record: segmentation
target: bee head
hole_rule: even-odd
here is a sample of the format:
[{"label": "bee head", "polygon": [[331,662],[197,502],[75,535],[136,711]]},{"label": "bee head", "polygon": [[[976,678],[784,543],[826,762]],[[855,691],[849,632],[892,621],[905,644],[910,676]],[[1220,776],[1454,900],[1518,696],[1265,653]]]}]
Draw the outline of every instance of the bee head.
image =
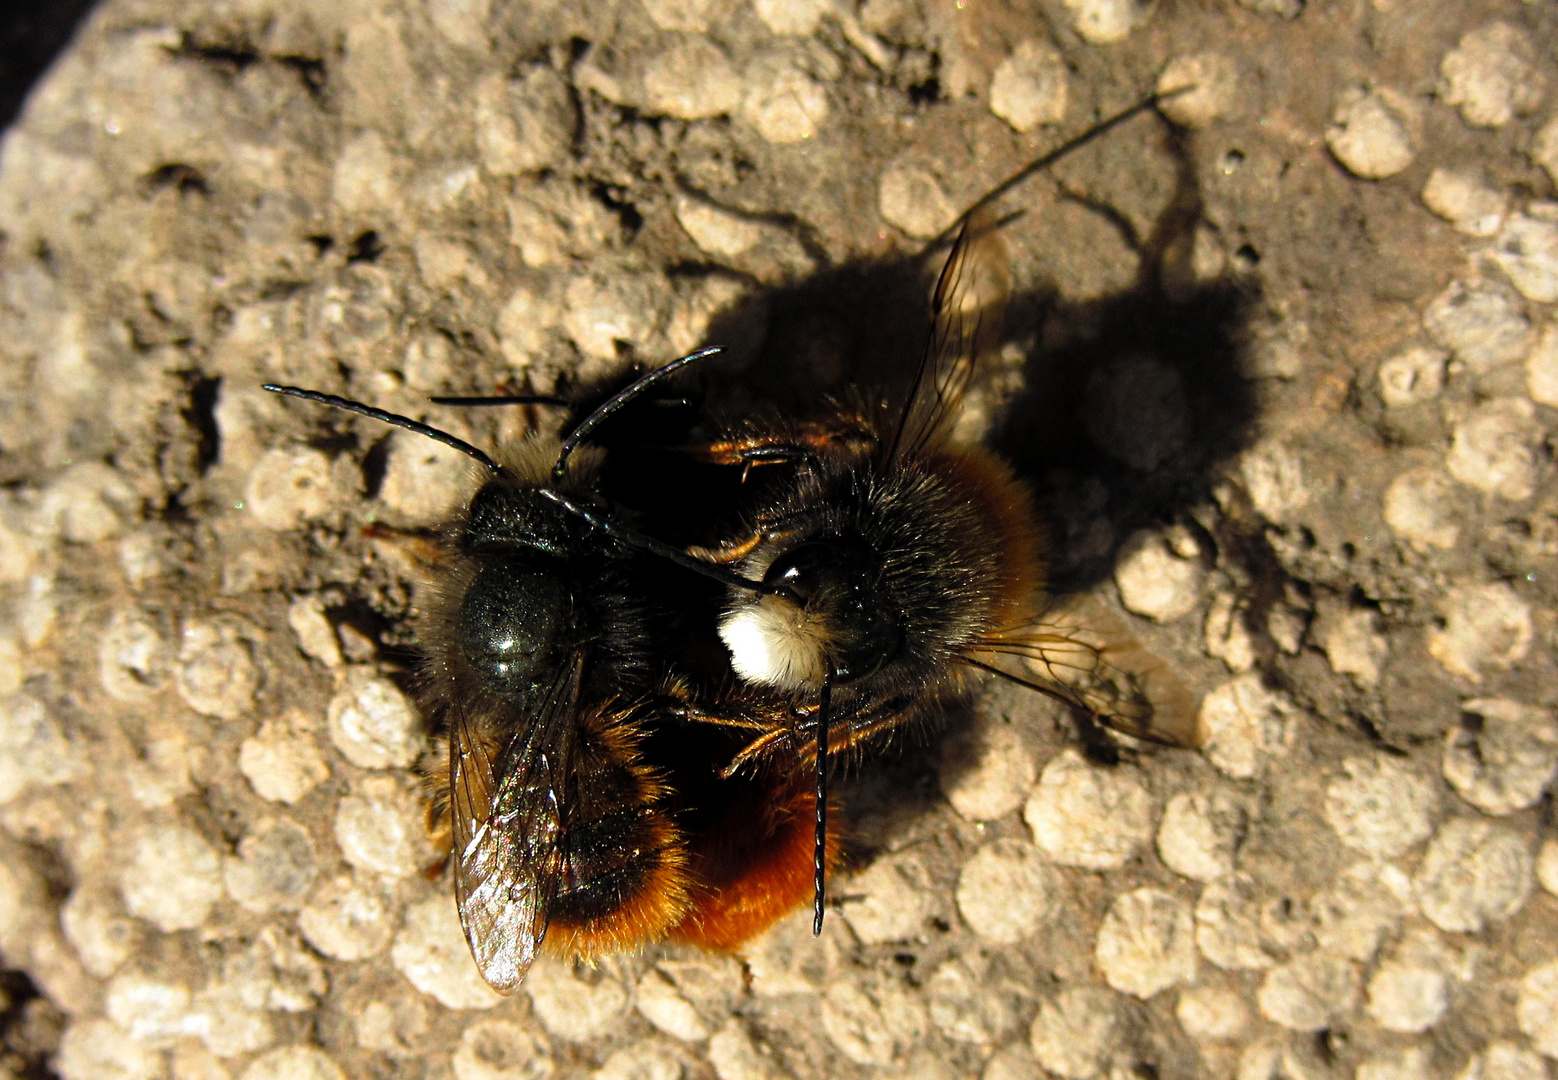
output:
[{"label": "bee head", "polygon": [[729,650],[736,673],[747,680],[789,691],[820,688],[826,673],[840,686],[871,676],[893,660],[901,649],[904,631],[901,619],[884,603],[879,586],[881,558],[864,540],[843,536],[827,536],[802,542],[775,556],[765,569],[762,581],[775,591],[742,599],[723,619],[719,633]]}]

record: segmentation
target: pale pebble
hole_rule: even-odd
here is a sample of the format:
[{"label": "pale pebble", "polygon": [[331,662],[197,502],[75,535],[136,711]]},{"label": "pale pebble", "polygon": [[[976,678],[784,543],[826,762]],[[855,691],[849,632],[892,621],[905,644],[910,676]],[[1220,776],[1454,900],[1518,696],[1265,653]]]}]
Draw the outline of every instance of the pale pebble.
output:
[{"label": "pale pebble", "polygon": [[853,1063],[864,1066],[885,1066],[901,1060],[926,1036],[929,1026],[927,1012],[920,996],[889,976],[874,974],[860,979],[835,981],[824,992],[821,1008],[822,1028],[832,1043]]},{"label": "pale pebble", "polygon": [[1001,838],[984,847],[965,863],[961,871],[955,895],[958,908],[964,919],[981,939],[997,944],[1015,944],[1033,933],[1055,914],[1060,886],[1058,875],[1045,863],[1037,847],[1020,840]]},{"label": "pale pebble", "polygon": [[979,1076],[979,1080],[1041,1080],[1044,1074],[1034,1059],[1030,1047],[1022,1042],[1011,1042],[997,1050],[988,1060]]},{"label": "pale pebble", "polygon": [[959,729],[942,742],[938,773],[940,790],[960,816],[969,821],[996,821],[1020,807],[1038,776],[1037,758],[1022,730],[1013,724],[987,720]]},{"label": "pale pebble", "polygon": [[323,955],[339,960],[353,961],[375,956],[388,946],[397,928],[398,914],[394,903],[386,892],[343,875],[327,882],[315,891],[299,913],[298,924],[305,939]]},{"label": "pale pebble", "polygon": [[174,1047],[169,1061],[172,1080],[232,1080],[231,1073],[218,1057],[207,1047],[197,1041],[184,1040]]},{"label": "pale pebble", "polygon": [[1380,365],[1378,374],[1381,396],[1388,408],[1403,408],[1433,400],[1439,396],[1444,386],[1446,365],[1449,355],[1445,350],[1424,346],[1414,346],[1389,358]]},{"label": "pale pebble", "polygon": [[1128,765],[1106,768],[1089,764],[1077,750],[1068,748],[1047,764],[1034,791],[1024,806],[1023,816],[1038,846],[1056,863],[1098,870],[1119,868],[1151,841],[1153,833],[1153,801],[1136,768]]},{"label": "pale pebble", "polygon": [[575,277],[566,288],[563,327],[577,346],[591,359],[616,362],[620,343],[625,348],[642,350],[664,322],[668,298],[661,282],[643,275],[621,274],[608,277],[585,275]]},{"label": "pale pebble", "polygon": [[1269,521],[1283,523],[1309,504],[1311,494],[1301,457],[1294,449],[1279,441],[1267,440],[1248,449],[1240,456],[1238,466],[1240,476],[1254,509]]},{"label": "pale pebble", "polygon": [[346,1080],[346,1076],[339,1065],[324,1051],[313,1045],[292,1045],[272,1049],[252,1061],[241,1075],[240,1080]]},{"label": "pale pebble", "polygon": [[1549,710],[1504,699],[1475,699],[1462,704],[1462,722],[1446,734],[1442,763],[1445,778],[1461,797],[1487,814],[1503,816],[1537,804],[1558,769],[1558,726]]},{"label": "pale pebble", "polygon": [[907,163],[899,163],[889,167],[882,175],[879,182],[878,210],[884,220],[915,239],[932,239],[950,226],[956,218],[957,211],[945,194],[937,178],[923,167]]},{"label": "pale pebble", "polygon": [[1529,971],[1520,982],[1517,1004],[1517,1019],[1521,1031],[1528,1036],[1536,1049],[1550,1058],[1558,1059],[1558,962],[1553,962]]},{"label": "pale pebble", "polygon": [[1431,1080],[1434,1074],[1430,1067],[1427,1054],[1421,1046],[1410,1046],[1372,1055],[1359,1062],[1354,1074],[1354,1080]]},{"label": "pale pebble", "polygon": [[1170,622],[1192,612],[1199,603],[1206,575],[1199,551],[1193,546],[1188,548],[1174,543],[1174,538],[1153,530],[1142,530],[1132,535],[1122,546],[1116,560],[1114,577],[1123,605],[1127,610],[1159,622]]},{"label": "pale pebble", "polygon": [[1204,128],[1218,120],[1230,117],[1237,110],[1240,87],[1238,65],[1233,59],[1223,53],[1204,52],[1179,56],[1170,61],[1159,75],[1156,90],[1161,99],[1157,109],[1176,124],[1193,129]]},{"label": "pale pebble", "polygon": [[433,858],[426,832],[422,795],[416,781],[402,776],[371,776],[358,783],[355,793],[340,799],[334,818],[334,835],[343,857],[352,866],[393,879],[409,877],[420,871]]},{"label": "pale pebble", "polygon": [[1456,1080],[1548,1080],[1548,1067],[1541,1055],[1532,1051],[1513,1041],[1500,1040],[1490,1044],[1470,1058]]},{"label": "pale pebble", "polygon": [[368,130],[348,141],[336,159],[332,179],[332,198],[336,205],[351,214],[370,215],[393,207],[401,198],[400,186],[405,164],[391,151],[383,135],[379,131]]},{"label": "pale pebble", "polygon": [[1338,615],[1326,629],[1321,644],[1333,671],[1339,675],[1349,675],[1364,687],[1378,686],[1382,667],[1388,655],[1388,641],[1377,629],[1378,615],[1372,609],[1358,608]]},{"label": "pale pebble", "polygon": [[1310,1032],[1323,1030],[1345,1017],[1355,1005],[1359,992],[1359,975],[1357,967],[1348,959],[1316,953],[1303,956],[1268,971],[1257,994],[1260,1011],[1267,1019],[1295,1031]]},{"label": "pale pebble", "polygon": [[542,1033],[509,1019],[484,1017],[466,1027],[451,1060],[451,1066],[456,1080],[546,1080],[555,1070],[550,1044]]},{"label": "pale pebble", "polygon": [[565,959],[544,958],[535,963],[526,977],[524,985],[536,1017],[553,1038],[576,1042],[587,1041],[620,1027],[630,1003],[629,990],[609,973]]},{"label": "pale pebble", "polygon": [[651,969],[640,978],[634,997],[634,1004],[639,1014],[661,1031],[685,1042],[700,1042],[710,1037],[712,1032],[695,1007],[681,992],[670,977],[659,969]]},{"label": "pale pebble", "polygon": [[1248,1030],[1251,1018],[1244,995],[1230,989],[1216,986],[1199,986],[1180,991],[1175,1010],[1175,1014],[1182,1029],[1193,1038],[1202,1040],[1223,1041],[1238,1040]]},{"label": "pale pebble", "polygon": [[707,33],[718,19],[723,17],[729,5],[725,0],[642,0],[644,8],[655,25],[662,30]]},{"label": "pale pebble", "polygon": [[1224,787],[1207,791],[1182,792],[1172,797],[1165,807],[1156,842],[1159,856],[1171,870],[1188,878],[1205,882],[1215,880],[1233,871],[1236,854],[1248,827],[1249,815],[1244,800]]},{"label": "pale pebble", "polygon": [[104,1000],[104,1010],[109,1019],[132,1036],[154,1046],[164,1047],[184,1032],[184,1028],[191,1001],[190,988],[181,984],[129,973],[115,978],[107,985]]},{"label": "pale pebble", "polygon": [[1421,133],[1421,111],[1409,97],[1388,87],[1355,87],[1344,92],[1338,101],[1324,135],[1327,145],[1340,163],[1350,172],[1363,179],[1377,180],[1393,176],[1405,170],[1415,158]]},{"label": "pale pebble", "polygon": [[1207,655],[1223,661],[1230,671],[1237,673],[1252,670],[1258,658],[1258,644],[1248,625],[1249,606],[1247,600],[1226,590],[1214,593],[1208,606],[1203,628],[1203,646]]},{"label": "pale pebble", "polygon": [[1095,959],[1109,986],[1145,1000],[1170,987],[1194,981],[1198,968],[1192,909],[1187,903],[1164,891],[1144,887],[1116,897],[1099,930],[1095,942]]},{"label": "pale pebble", "polygon": [[165,1075],[165,1065],[161,1054],[134,1038],[110,1021],[103,1019],[80,1019],[71,1022],[61,1038],[59,1048],[53,1059],[53,1066],[65,1080],[158,1080]]},{"label": "pale pebble", "polygon": [[[813,915],[809,910],[799,910],[774,924],[769,930],[744,947],[742,957],[750,974],[750,985],[753,995],[762,998],[777,998],[795,994],[817,994],[821,989],[830,965],[827,947],[820,948],[812,930]],[[825,924],[824,936],[829,932],[829,924]]]},{"label": "pale pebble", "polygon": [[1450,223],[1458,231],[1470,236],[1490,237],[1498,234],[1510,204],[1506,194],[1487,185],[1476,170],[1438,167],[1433,170],[1422,192],[1423,203],[1434,213]]},{"label": "pale pebble", "polygon": [[9,804],[29,788],[65,783],[82,775],[88,767],[82,756],[72,751],[72,745],[44,704],[26,693],[16,693],[0,699],[0,805]]},{"label": "pale pebble", "polygon": [[307,895],[317,875],[317,858],[311,835],[303,826],[284,818],[264,819],[253,826],[239,843],[236,858],[228,858],[224,868],[224,880],[228,894],[247,910],[260,914],[281,910],[297,910]]},{"label": "pale pebble", "polygon": [[265,528],[280,531],[290,530],[328,516],[349,494],[344,485],[338,483],[335,470],[329,457],[319,450],[309,447],[278,448],[263,453],[251,470],[242,505],[254,522]]},{"label": "pale pebble", "polygon": [[1534,66],[1536,52],[1529,36],[1524,30],[1503,21],[1491,21],[1465,34],[1456,47],[1443,57],[1439,68],[1443,83],[1439,95],[1446,104],[1459,107],[1463,120],[1473,127],[1499,127],[1535,108],[1541,99],[1546,79]]},{"label": "pale pebble", "polygon": [[826,0],[753,0],[753,8],[758,17],[771,32],[777,35],[805,37],[814,33],[822,18],[836,9]]},{"label": "pale pebble", "polygon": [[257,734],[242,741],[239,750],[239,768],[259,797],[294,805],[330,777],[330,769],[312,734],[306,718],[300,713],[291,713],[281,718],[263,722]]},{"label": "pale pebble", "polygon": [[518,76],[511,79],[494,72],[477,82],[474,94],[476,139],[482,165],[493,175],[506,176],[534,172],[559,165],[568,159],[579,117],[567,79],[548,66],[538,64],[526,66]]},{"label": "pale pebble", "polygon": [[1396,477],[1387,488],[1383,502],[1383,517],[1392,530],[1413,548],[1425,552],[1432,549],[1453,550],[1459,541],[1462,516],[1458,503],[1457,486],[1451,478],[1438,468],[1427,466],[1410,470]]},{"label": "pale pebble", "polygon": [[1542,218],[1519,213],[1509,215],[1494,244],[1493,257],[1520,294],[1530,301],[1547,304],[1558,300],[1558,222],[1552,221],[1552,203],[1545,203],[1546,212]]},{"label": "pale pebble", "polygon": [[100,882],[78,883],[61,910],[60,919],[63,933],[87,971],[101,978],[109,977],[128,959],[138,951],[143,939],[144,924],[129,916],[119,896],[108,886]]},{"label": "pale pebble", "polygon": [[1530,153],[1533,162],[1545,169],[1554,184],[1558,186],[1558,116],[1554,116],[1536,135],[1533,141]]},{"label": "pale pebble", "polygon": [[1433,783],[1400,763],[1381,754],[1348,758],[1343,764],[1341,773],[1326,786],[1322,815],[1345,845],[1380,860],[1397,857],[1429,837],[1438,805],[1437,793]]},{"label": "pale pebble", "polygon": [[591,1076],[591,1080],[681,1080],[684,1068],[682,1060],[666,1046],[646,1039],[615,1050]]},{"label": "pale pebble", "polygon": [[1059,123],[1065,116],[1069,100],[1068,69],[1064,59],[1052,43],[1038,39],[1024,39],[995,69],[989,86],[989,106],[991,111],[1018,132],[1027,132],[1038,126]]},{"label": "pale pebble", "polygon": [[411,700],[393,683],[367,668],[352,668],[344,675],[327,708],[327,723],[332,742],[348,761],[363,769],[404,768],[415,762],[427,746],[421,718]]},{"label": "pale pebble", "polygon": [[1558,408],[1558,322],[1549,322],[1544,328],[1536,344],[1527,356],[1526,365],[1528,394],[1538,404]]},{"label": "pale pebble", "polygon": [[1206,695],[1199,710],[1197,722],[1200,743],[1206,756],[1225,774],[1242,780],[1254,777],[1269,759],[1284,757],[1292,747],[1300,723],[1305,715],[1285,693],[1266,687],[1259,672],[1246,672],[1219,686]]},{"label": "pale pebble", "polygon": [[724,51],[706,37],[689,37],[680,40],[653,59],[643,75],[648,107],[655,113],[683,120],[700,120],[731,113],[739,107],[742,99],[742,82]]},{"label": "pale pebble", "polygon": [[298,640],[299,647],[304,654],[331,668],[341,667],[344,662],[336,632],[326,613],[323,600],[318,595],[305,595],[295,599],[288,608],[288,623]]},{"label": "pale pebble", "polygon": [[717,257],[737,258],[761,243],[764,234],[760,225],[710,205],[683,196],[676,200],[677,221],[702,251]]},{"label": "pale pebble", "polygon": [[952,1041],[979,1046],[993,1045],[1015,1030],[1017,1022],[1016,998],[1007,988],[988,978],[979,978],[963,960],[950,960],[940,966],[925,984],[929,1015],[932,1023],[941,1034]]},{"label": "pale pebble", "polygon": [[132,521],[140,516],[140,502],[133,488],[119,472],[102,462],[84,462],[70,467],[40,494],[35,511],[34,530],[45,536],[58,536],[70,543],[90,544],[116,537],[122,532],[126,521]]},{"label": "pale pebble", "polygon": [[1439,1021],[1448,1009],[1450,986],[1446,974],[1438,970],[1392,961],[1381,965],[1371,977],[1368,987],[1367,1013],[1385,1030],[1406,1033],[1419,1033],[1427,1030]]},{"label": "pale pebble", "polygon": [[397,430],[389,435],[389,451],[378,497],[398,519],[409,525],[430,526],[442,521],[459,506],[469,487],[473,464],[468,456],[441,443],[410,432]]},{"label": "pale pebble", "polygon": [[1558,896],[1558,839],[1549,839],[1541,847],[1537,865],[1537,873],[1540,883],[1548,892]]},{"label": "pale pebble", "polygon": [[223,895],[222,866],[217,852],[202,835],[184,824],[168,822],[160,824],[149,823],[138,830],[128,844],[127,857],[119,878],[120,890],[129,911],[168,933],[199,927]]},{"label": "pale pebble", "polygon": [[[397,1059],[417,1057],[429,1025],[429,1010],[421,997],[416,995],[396,994],[390,1001],[373,1000],[362,1006],[354,1017],[358,1046],[365,1050],[381,1052]],[[451,1065],[459,1076],[460,1066],[452,1059]],[[521,1074],[513,1080],[528,1080]]]},{"label": "pale pebble", "polygon": [[391,961],[413,986],[450,1009],[486,1009],[497,1005],[504,999],[486,984],[471,957],[455,906],[447,895],[438,894],[409,907],[391,948]]},{"label": "pale pebble", "polygon": [[1423,313],[1423,325],[1433,339],[1451,352],[1474,373],[1484,373],[1501,364],[1524,358],[1531,343],[1531,325],[1518,304],[1501,289],[1486,283],[1471,284],[1455,280],[1430,302]]},{"label": "pale pebble", "polygon": [[733,1016],[710,1038],[706,1051],[709,1062],[719,1080],[774,1080],[790,1074],[778,1066],[767,1047],[755,1043],[739,1018]]},{"label": "pale pebble", "polygon": [[1452,819],[1444,824],[1430,844],[1414,878],[1417,897],[1424,915],[1439,928],[1449,932],[1476,933],[1490,922],[1500,921],[1516,914],[1525,903],[1533,883],[1533,860],[1526,838],[1484,820]]},{"label": "pale pebble", "polygon": [[1196,942],[1201,954],[1214,964],[1226,970],[1244,970],[1269,968],[1277,962],[1277,951],[1262,929],[1262,914],[1267,902],[1254,878],[1246,872],[1236,871],[1208,884],[1204,889],[1195,907]]},{"label": "pale pebble", "polygon": [[806,141],[816,135],[828,118],[830,110],[826,88],[783,55],[760,55],[748,62],[740,115],[756,129],[761,137],[774,145],[789,145]]},{"label": "pale pebble", "polygon": [[1041,1003],[1030,1030],[1030,1046],[1035,1058],[1046,1070],[1068,1080],[1089,1080],[1102,1074],[1108,1065],[1118,1036],[1119,1016],[1118,998],[1111,990],[1087,987],[1072,987]]},{"label": "pale pebble", "polygon": [[1374,959],[1383,940],[1395,932],[1402,919],[1416,908],[1412,880],[1398,866],[1369,859],[1355,863],[1343,870],[1334,886],[1315,895],[1309,904],[1314,937],[1321,948],[1361,963],[1369,963]]},{"label": "pale pebble", "polygon": [[844,889],[841,913],[859,939],[867,945],[913,939],[921,932],[930,912],[930,887],[922,861],[912,853],[879,858],[849,881]]},{"label": "pale pebble", "polygon": [[1124,40],[1138,23],[1146,18],[1151,9],[1150,4],[1139,0],[1062,0],[1078,34],[1089,43],[1096,45],[1114,44]]},{"label": "pale pebble", "polygon": [[196,712],[226,720],[234,720],[248,712],[259,689],[261,673],[253,658],[252,644],[259,636],[257,629],[232,617],[188,620],[182,628],[175,682],[181,697]]},{"label": "pale pebble", "polygon": [[1439,604],[1440,624],[1427,632],[1428,652],[1448,671],[1473,683],[1480,682],[1485,675],[1510,668],[1525,657],[1533,641],[1532,608],[1506,582],[1453,586]]}]

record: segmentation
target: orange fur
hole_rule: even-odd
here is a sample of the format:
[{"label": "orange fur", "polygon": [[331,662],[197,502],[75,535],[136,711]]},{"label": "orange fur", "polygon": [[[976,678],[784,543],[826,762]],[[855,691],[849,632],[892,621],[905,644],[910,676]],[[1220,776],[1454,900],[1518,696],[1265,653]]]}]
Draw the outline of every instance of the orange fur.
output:
[{"label": "orange fur", "polygon": [[1035,605],[1044,581],[1042,532],[1034,514],[1030,493],[1005,461],[976,444],[942,447],[932,460],[932,467],[946,475],[951,485],[964,492],[989,524],[988,544],[1000,555],[1001,571],[990,619],[991,632],[1028,624],[1035,615]]},{"label": "orange fur", "polygon": [[[781,793],[764,807],[731,807],[723,833],[694,857],[704,889],[685,918],[669,932],[670,939],[714,950],[731,951],[772,926],[777,920],[813,898],[814,817],[815,799],[811,792],[797,787],[786,799]],[[830,873],[838,866],[841,856],[837,808],[830,804],[829,828],[825,846],[825,861]],[[770,824],[767,835],[756,839],[742,833],[742,811],[767,815]]]}]

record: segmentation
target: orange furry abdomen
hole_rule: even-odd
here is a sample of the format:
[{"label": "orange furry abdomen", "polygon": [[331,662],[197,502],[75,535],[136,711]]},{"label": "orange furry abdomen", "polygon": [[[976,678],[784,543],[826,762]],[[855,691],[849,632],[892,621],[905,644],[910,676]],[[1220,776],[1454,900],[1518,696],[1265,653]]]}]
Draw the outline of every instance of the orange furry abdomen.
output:
[{"label": "orange furry abdomen", "polygon": [[1027,624],[1035,615],[1039,591],[1044,585],[1044,535],[1034,513],[1030,491],[1004,460],[976,444],[940,447],[929,466],[944,476],[950,487],[964,494],[987,525],[988,535],[981,539],[997,553],[1000,569],[992,598],[991,629],[997,631]]},{"label": "orange furry abdomen", "polygon": [[[689,912],[669,933],[671,939],[715,950],[732,951],[814,896],[815,795],[801,787],[777,793],[744,783],[749,789],[741,798],[727,801],[717,812],[719,819],[694,841],[689,866],[696,884]],[[840,845],[836,808],[830,804],[830,818],[824,860],[830,873],[839,863]],[[764,829],[754,835],[751,822],[765,821]]]}]

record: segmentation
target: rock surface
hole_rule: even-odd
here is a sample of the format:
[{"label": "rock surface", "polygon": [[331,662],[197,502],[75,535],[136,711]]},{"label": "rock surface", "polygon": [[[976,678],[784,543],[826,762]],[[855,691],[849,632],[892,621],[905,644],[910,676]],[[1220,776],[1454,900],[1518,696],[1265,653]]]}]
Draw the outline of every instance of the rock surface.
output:
[{"label": "rock surface", "polygon": [[[1035,5],[751,0],[445,0],[429,4],[102,0],[0,142],[0,960],[0,1078],[83,1080],[809,1080],[813,1078],[1541,1080],[1558,1062],[1558,841],[1552,830],[1558,589],[1558,69],[1551,4],[1461,0],[1188,4],[1087,0]],[[423,773],[438,755],[408,658],[426,595],[409,533],[434,529],[471,484],[468,460],[414,434],[262,393],[262,381],[315,386],[429,422],[482,447],[558,420],[552,411],[448,409],[431,395],[564,390],[709,343],[730,347],[701,390],[736,414],[897,387],[923,347],[939,235],[997,183],[1155,87],[1171,97],[1059,158],[999,198],[1012,298],[958,430],[986,430],[1032,490],[1053,586],[1111,614],[1091,625],[1033,628],[1045,658],[1011,670],[1075,678],[1090,701],[1109,700],[1118,668],[1160,709],[1146,740],[1080,726],[1048,698],[970,675],[971,694],[837,782],[851,844],[820,939],[800,911],[728,958],[662,942],[588,966],[550,957],[507,999],[476,975],[427,824]]]}]

